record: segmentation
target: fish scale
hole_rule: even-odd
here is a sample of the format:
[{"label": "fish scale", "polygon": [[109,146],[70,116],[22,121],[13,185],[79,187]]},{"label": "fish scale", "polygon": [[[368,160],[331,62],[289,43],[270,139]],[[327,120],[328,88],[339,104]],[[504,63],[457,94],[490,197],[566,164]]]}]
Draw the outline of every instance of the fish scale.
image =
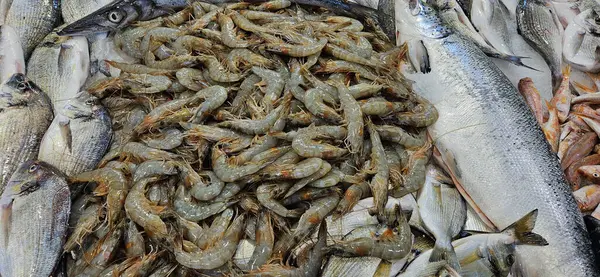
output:
[{"label": "fish scale", "polygon": [[[561,170],[556,156],[551,151],[535,119],[510,81],[494,63],[485,57],[484,53],[473,44],[444,27],[433,11],[428,10],[429,14],[420,15],[424,22],[419,25],[424,36],[424,44],[428,50],[433,77],[446,90],[442,91],[428,90],[421,93],[437,107],[440,116],[437,122],[428,129],[462,194],[474,208],[498,229],[502,229],[534,209],[539,209],[538,219],[534,230],[549,242],[549,246],[517,246],[518,266],[523,270],[526,276],[598,276],[598,270],[594,264],[590,243],[579,211]],[[538,275],[531,274],[537,271]]]},{"label": "fish scale", "polygon": [[13,0],[6,16],[5,23],[15,28],[19,35],[26,60],[34,49],[52,29],[57,22],[59,13],[58,9],[58,5],[59,0]]}]

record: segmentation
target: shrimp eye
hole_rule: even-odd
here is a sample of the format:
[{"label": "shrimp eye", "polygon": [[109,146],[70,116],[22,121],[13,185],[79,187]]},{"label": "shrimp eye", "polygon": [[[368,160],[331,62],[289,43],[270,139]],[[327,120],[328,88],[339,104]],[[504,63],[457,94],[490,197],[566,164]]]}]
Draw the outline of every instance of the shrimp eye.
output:
[{"label": "shrimp eye", "polygon": [[108,15],[108,20],[113,23],[119,23],[124,19],[124,15],[123,12],[119,11],[111,11]]},{"label": "shrimp eye", "polygon": [[30,166],[28,171],[31,173],[32,173],[38,169],[39,167],[40,166],[36,163],[35,163]]},{"label": "shrimp eye", "polygon": [[514,261],[514,256],[513,254],[509,254],[506,258],[506,263],[507,265],[511,265],[513,264],[515,260]]}]

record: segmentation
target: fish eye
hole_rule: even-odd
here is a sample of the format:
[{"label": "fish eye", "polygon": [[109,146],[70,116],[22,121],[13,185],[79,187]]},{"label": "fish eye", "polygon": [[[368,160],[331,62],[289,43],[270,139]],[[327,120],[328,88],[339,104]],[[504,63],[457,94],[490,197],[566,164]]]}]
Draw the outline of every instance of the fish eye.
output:
[{"label": "fish eye", "polygon": [[115,23],[120,23],[124,18],[124,14],[120,11],[112,11],[108,14],[108,18],[110,22]]},{"label": "fish eye", "polygon": [[21,90],[25,90],[27,87],[26,83],[20,83],[17,85],[17,89]]},{"label": "fish eye", "polygon": [[514,261],[514,256],[515,255],[511,254],[507,256],[506,259],[506,263],[507,265],[511,265],[513,264],[515,260]]},{"label": "fish eye", "polygon": [[593,175],[592,173],[593,177],[598,178],[600,177],[600,174],[598,173],[593,173]]},{"label": "fish eye", "polygon": [[39,167],[40,166],[36,163],[35,163],[30,166],[28,171],[31,173],[32,173],[38,169]]},{"label": "fish eye", "polygon": [[86,105],[90,106],[94,104],[94,101],[90,99],[91,100],[86,100],[85,103]]}]

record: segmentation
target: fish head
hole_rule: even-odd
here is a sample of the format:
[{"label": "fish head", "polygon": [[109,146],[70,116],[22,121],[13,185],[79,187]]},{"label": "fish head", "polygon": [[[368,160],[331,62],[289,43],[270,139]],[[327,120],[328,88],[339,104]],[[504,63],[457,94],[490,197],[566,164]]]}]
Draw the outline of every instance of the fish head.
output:
[{"label": "fish head", "polygon": [[71,119],[84,118],[84,119],[97,118],[108,118],[108,111],[101,105],[100,101],[97,97],[93,96],[86,92],[83,91],[78,94],[76,98],[69,100],[65,105],[62,111],[62,114]]},{"label": "fish head", "polygon": [[463,238],[455,243],[455,250],[460,260],[461,266],[467,268],[474,267],[484,267],[496,276],[507,276],[507,275],[515,261],[515,250],[516,244],[514,238],[507,234],[497,233],[482,233]]},{"label": "fish head", "polygon": [[600,15],[599,11],[593,9],[589,9],[576,16],[573,22],[583,28],[588,33],[594,36],[600,36]]},{"label": "fish head", "polygon": [[515,256],[514,252],[516,247],[513,239],[507,236],[498,235],[500,236],[493,236],[487,245],[486,250],[483,254],[484,258],[488,260],[488,261],[491,266],[490,270],[496,273],[496,276],[507,276],[515,262]]},{"label": "fish head", "polygon": [[35,102],[44,101],[49,104],[49,101],[46,95],[36,84],[31,81],[22,73],[17,73],[12,75],[8,81],[0,88],[0,109],[12,107],[25,106]]},{"label": "fish head", "polygon": [[443,24],[442,19],[440,18],[437,10],[425,0],[409,0],[409,9],[415,23],[415,26],[420,33],[425,37],[429,38],[438,39],[446,37],[451,34],[451,30]]},{"label": "fish head", "polygon": [[55,175],[61,175],[61,173],[50,165],[44,162],[36,160],[29,160],[20,165],[18,169],[13,174],[8,182],[2,195],[0,198],[0,204],[4,206],[11,203],[15,199],[25,196],[38,190],[44,183],[44,181]]},{"label": "fish head", "polygon": [[116,0],[111,3],[88,15],[64,27],[58,34],[62,36],[77,36],[95,33],[112,31],[120,29],[127,26],[134,21],[148,18],[150,14],[158,13],[160,9],[156,9],[152,0]]}]

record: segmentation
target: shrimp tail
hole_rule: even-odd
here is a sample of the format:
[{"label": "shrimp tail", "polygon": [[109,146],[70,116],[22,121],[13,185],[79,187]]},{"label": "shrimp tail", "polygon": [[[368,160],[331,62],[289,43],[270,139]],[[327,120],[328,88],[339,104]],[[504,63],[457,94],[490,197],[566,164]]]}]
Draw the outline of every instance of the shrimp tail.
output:
[{"label": "shrimp tail", "polygon": [[431,262],[436,262],[440,261],[445,260],[447,261],[448,265],[455,269],[460,269],[460,265],[457,256],[453,247],[450,240],[445,240],[437,239],[429,260]]}]

